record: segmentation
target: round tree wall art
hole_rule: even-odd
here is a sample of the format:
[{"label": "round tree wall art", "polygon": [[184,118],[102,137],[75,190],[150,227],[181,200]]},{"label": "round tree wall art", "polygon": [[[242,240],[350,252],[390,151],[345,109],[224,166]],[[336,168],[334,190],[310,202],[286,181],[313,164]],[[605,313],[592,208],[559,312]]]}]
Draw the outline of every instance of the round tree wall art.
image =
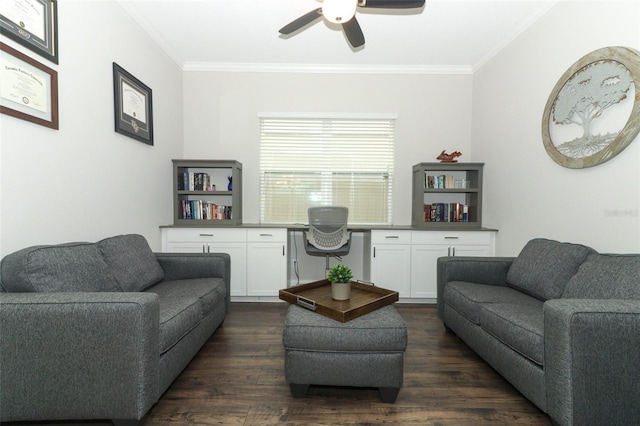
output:
[{"label": "round tree wall art", "polygon": [[609,160],[619,153],[636,138],[640,130],[640,53],[628,47],[606,47],[587,54],[571,66],[558,81],[550,95],[545,108],[542,123],[542,135],[545,148],[550,157],[557,163],[567,168],[583,168],[595,166]]}]

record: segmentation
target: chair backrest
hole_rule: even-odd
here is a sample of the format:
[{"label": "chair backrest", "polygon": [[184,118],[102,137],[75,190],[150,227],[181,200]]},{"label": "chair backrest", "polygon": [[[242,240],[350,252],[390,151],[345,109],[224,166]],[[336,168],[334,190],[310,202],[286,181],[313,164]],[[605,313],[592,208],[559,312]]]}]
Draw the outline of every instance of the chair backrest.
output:
[{"label": "chair backrest", "polygon": [[346,244],[349,240],[350,233],[347,229],[348,215],[348,208],[335,206],[319,206],[308,208],[309,226],[309,231],[307,234],[307,239],[310,244],[319,249],[332,250],[339,248]]}]

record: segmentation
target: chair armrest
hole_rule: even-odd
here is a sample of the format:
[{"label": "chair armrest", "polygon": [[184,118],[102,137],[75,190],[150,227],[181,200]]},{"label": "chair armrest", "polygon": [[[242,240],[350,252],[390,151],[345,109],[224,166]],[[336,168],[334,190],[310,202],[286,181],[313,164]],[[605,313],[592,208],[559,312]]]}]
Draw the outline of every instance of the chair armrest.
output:
[{"label": "chair armrest", "polygon": [[640,424],[640,387],[638,383],[640,370],[640,301],[630,300],[604,300],[558,299],[547,301],[544,306],[544,332],[545,346],[544,363],[547,394],[547,410],[550,417],[560,425],[587,424]]},{"label": "chair armrest", "polygon": [[438,317],[443,319],[444,305],[442,297],[443,296],[445,284],[450,281],[461,281],[492,285],[505,286],[507,273],[516,257],[444,257],[438,258],[437,265],[437,299]]},{"label": "chair armrest", "polygon": [[157,295],[150,293],[0,293],[0,408],[0,421],[54,419],[141,419],[158,399],[159,331],[159,303]]},{"label": "chair armrest", "polygon": [[226,253],[155,253],[156,258],[164,271],[165,280],[175,280],[205,278],[220,278],[224,279],[227,291],[226,302],[226,307],[228,311],[230,300],[230,255]]}]

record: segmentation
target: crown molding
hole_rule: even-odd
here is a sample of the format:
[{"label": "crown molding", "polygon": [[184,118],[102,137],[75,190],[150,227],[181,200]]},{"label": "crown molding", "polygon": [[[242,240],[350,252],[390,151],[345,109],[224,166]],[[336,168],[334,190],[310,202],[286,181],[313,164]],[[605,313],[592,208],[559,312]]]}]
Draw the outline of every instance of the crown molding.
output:
[{"label": "crown molding", "polygon": [[483,58],[471,67],[472,73],[477,71],[489,62],[505,48],[526,31],[530,27],[558,4],[560,0],[543,4],[534,16],[533,14],[529,19],[522,22],[521,25],[512,32],[509,37],[505,38],[502,42],[497,45]]}]

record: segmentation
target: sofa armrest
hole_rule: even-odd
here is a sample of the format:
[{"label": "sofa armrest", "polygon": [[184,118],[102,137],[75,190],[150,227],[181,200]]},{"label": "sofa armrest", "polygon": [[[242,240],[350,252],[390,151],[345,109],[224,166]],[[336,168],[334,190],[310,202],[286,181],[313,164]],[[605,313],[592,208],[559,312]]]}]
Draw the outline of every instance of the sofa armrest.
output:
[{"label": "sofa armrest", "polygon": [[141,419],[158,399],[159,331],[159,304],[157,295],[150,293],[105,293],[0,293],[0,421],[55,419]]},{"label": "sofa armrest", "polygon": [[437,309],[438,317],[442,319],[444,310],[443,296],[445,284],[450,281],[463,281],[491,285],[505,286],[507,273],[516,257],[461,257],[444,257],[438,258],[437,265]]},{"label": "sofa armrest", "polygon": [[164,272],[165,280],[176,280],[202,278],[220,278],[224,279],[227,291],[226,302],[226,307],[228,311],[230,300],[230,255],[226,253],[154,253]]},{"label": "sofa armrest", "polygon": [[640,333],[640,301],[630,300],[607,300],[557,299],[548,301],[544,304],[544,334],[545,344],[544,363],[547,394],[547,411],[551,418],[560,425],[589,424],[602,424],[619,425],[640,424]]}]

